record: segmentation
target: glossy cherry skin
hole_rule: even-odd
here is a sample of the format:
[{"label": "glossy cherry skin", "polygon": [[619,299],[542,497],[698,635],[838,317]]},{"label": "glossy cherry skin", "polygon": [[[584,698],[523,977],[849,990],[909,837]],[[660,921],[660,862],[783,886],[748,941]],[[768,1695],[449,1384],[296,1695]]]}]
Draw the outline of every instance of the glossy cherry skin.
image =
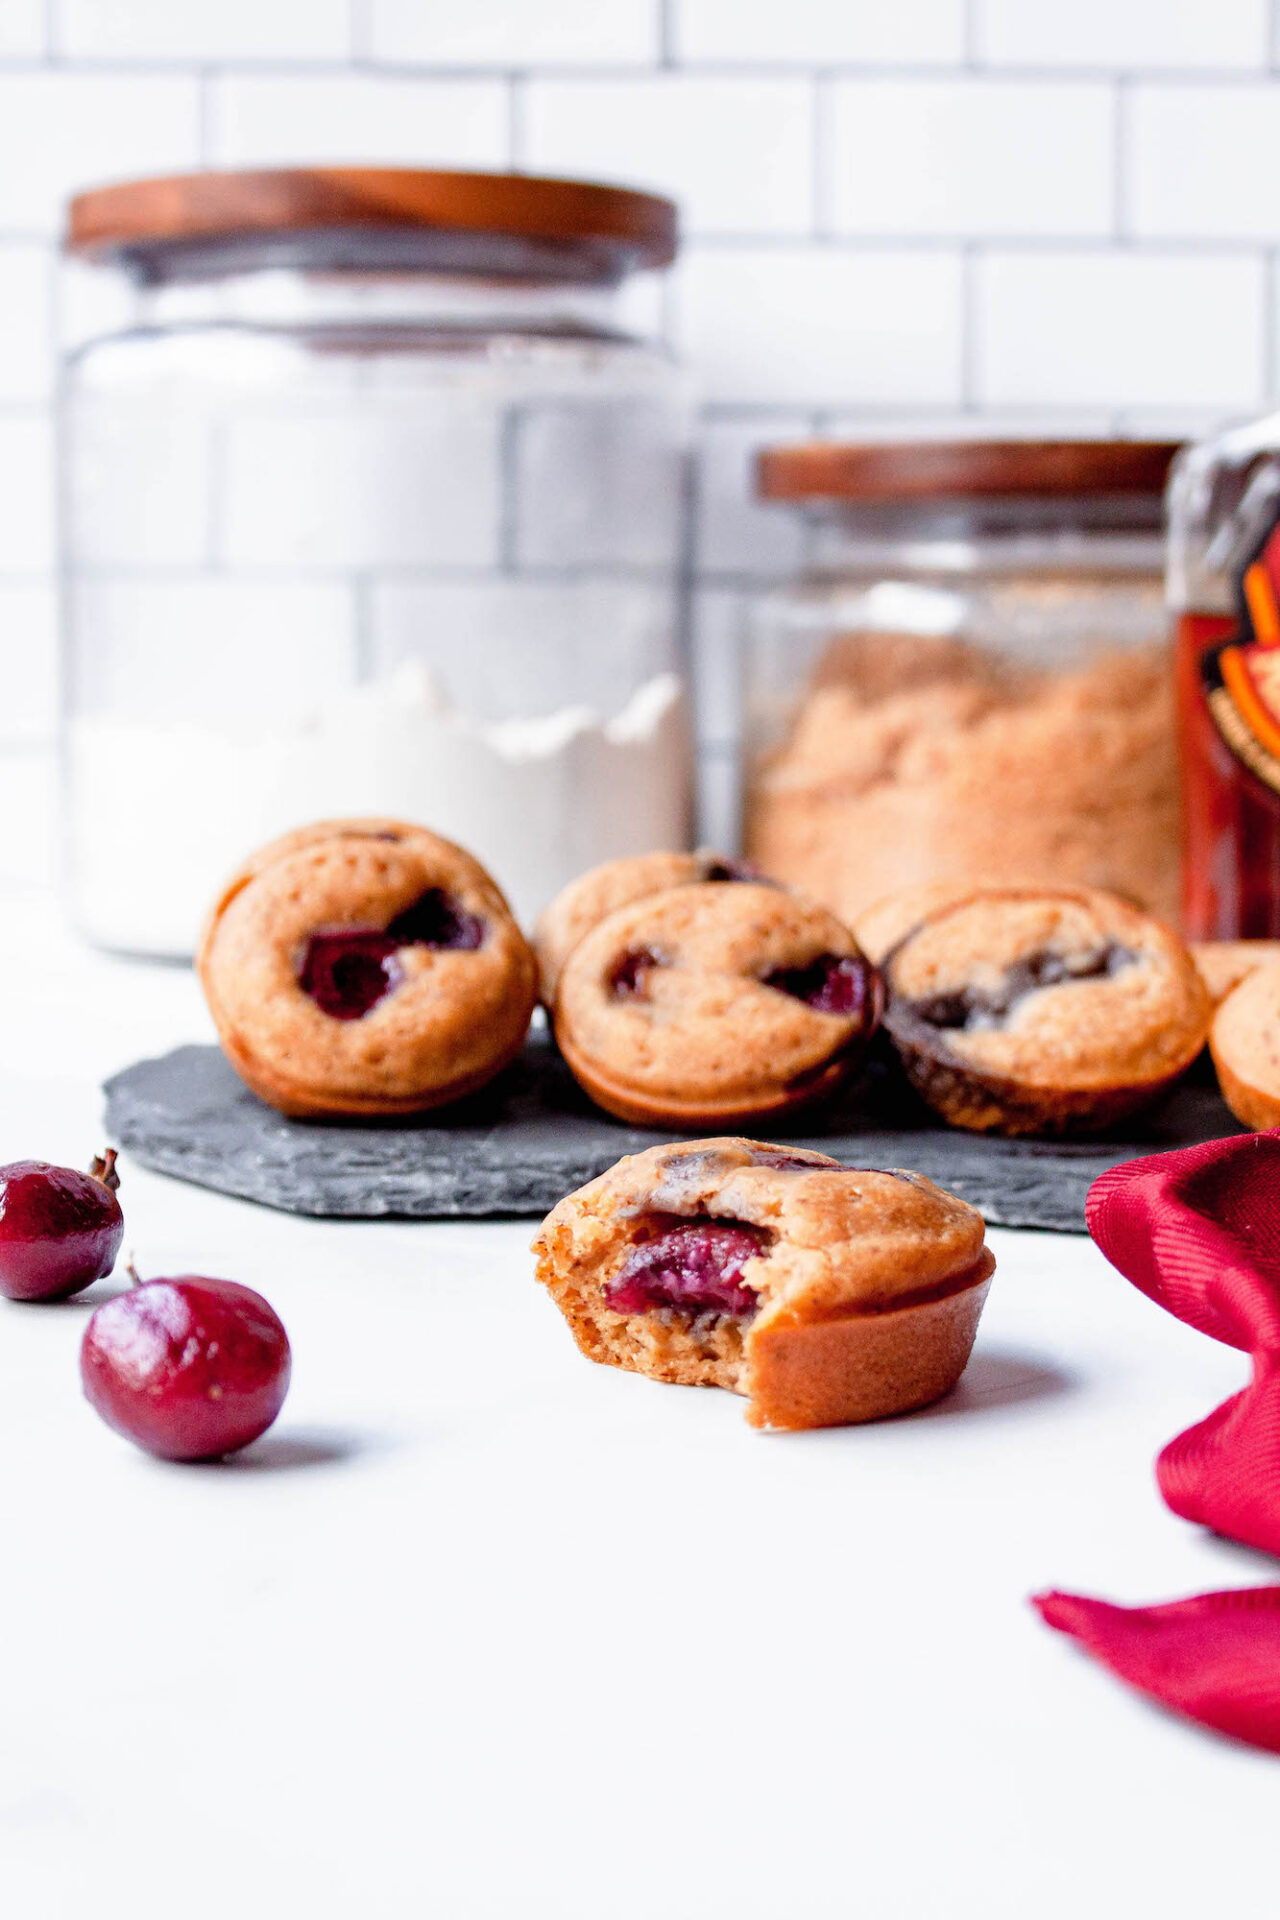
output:
[{"label": "glossy cherry skin", "polygon": [[149,1281],[101,1305],[90,1319],[81,1347],[81,1374],[86,1397],[108,1425],[160,1458],[182,1462],[215,1459],[249,1445],[271,1425],[283,1404],[290,1378],[291,1356],[286,1330],[269,1304],[258,1293],[237,1283],[195,1275]]},{"label": "glossy cherry skin", "polygon": [[112,1271],[123,1233],[123,1215],[114,1191],[87,1173],[38,1161],[23,1161],[0,1167],[0,1293],[11,1300],[46,1301],[68,1298]]}]

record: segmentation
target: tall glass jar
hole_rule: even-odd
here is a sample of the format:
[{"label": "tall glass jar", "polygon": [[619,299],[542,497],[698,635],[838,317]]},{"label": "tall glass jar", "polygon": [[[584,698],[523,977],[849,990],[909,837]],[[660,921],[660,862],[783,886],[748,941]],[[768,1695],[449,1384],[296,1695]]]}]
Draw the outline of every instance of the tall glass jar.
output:
[{"label": "tall glass jar", "polygon": [[1204,939],[1280,938],[1280,414],[1191,446],[1177,459],[1169,488],[1169,601],[1176,620],[1179,727],[1184,797],[1183,915],[1189,936]]},{"label": "tall glass jar", "polygon": [[261,840],[308,819],[348,813],[402,814],[463,843],[491,868],[526,919],[568,879],[598,859],[687,842],[692,784],[678,587],[688,394],[666,351],[624,324],[626,281],[669,264],[675,248],[673,206],[644,194],[530,177],[347,169],[200,175],[97,190],[73,202],[67,246],[124,289],[126,318],[70,356],[63,384],[65,872],[74,918],[91,940],[118,950],[186,957],[220,878]]},{"label": "tall glass jar", "polygon": [[1170,919],[1177,913],[1178,812],[1172,690],[1162,592],[1161,489],[1174,448],[1166,443],[962,442],[774,448],[759,463],[760,494],[805,515],[811,564],[758,608],[745,643],[744,843],[748,858],[852,920],[878,899],[910,885],[956,881],[1082,883],[1113,888]]}]

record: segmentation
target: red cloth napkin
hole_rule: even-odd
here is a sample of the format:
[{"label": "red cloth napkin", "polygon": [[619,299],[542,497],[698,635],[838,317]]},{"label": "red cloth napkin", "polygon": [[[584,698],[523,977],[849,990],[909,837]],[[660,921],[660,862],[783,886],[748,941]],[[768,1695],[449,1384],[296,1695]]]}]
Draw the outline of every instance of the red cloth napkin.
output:
[{"label": "red cloth napkin", "polygon": [[[1232,1539],[1280,1555],[1280,1133],[1278,1129],[1142,1159],[1114,1169],[1094,1183],[1085,1209],[1090,1233],[1111,1262],[1148,1296],[1187,1324],[1252,1356],[1252,1383],[1165,1447],[1155,1465],[1160,1492],[1173,1511]],[[1078,1596],[1048,1592],[1034,1601],[1047,1624],[1071,1635],[1122,1678],[1170,1708],[1237,1738],[1280,1753],[1280,1586],[1211,1594],[1149,1608],[1123,1608]]]}]

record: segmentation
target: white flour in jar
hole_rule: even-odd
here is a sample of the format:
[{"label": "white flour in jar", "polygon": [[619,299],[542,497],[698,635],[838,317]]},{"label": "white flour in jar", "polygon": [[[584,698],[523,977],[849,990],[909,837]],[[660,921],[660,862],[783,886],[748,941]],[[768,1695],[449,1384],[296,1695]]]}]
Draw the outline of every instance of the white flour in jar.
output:
[{"label": "white flour in jar", "polygon": [[74,888],[81,931],[99,944],[126,951],[187,958],[219,885],[251,850],[277,834],[316,818],[379,813],[421,823],[466,847],[491,871],[525,925],[569,879],[604,859],[687,844],[690,822],[688,719],[681,681],[668,672],[647,681],[612,720],[580,705],[536,718],[481,724],[449,707],[425,667],[409,661],[388,678],[327,701],[310,723],[288,730],[235,732],[191,722],[159,724],[114,717],[77,719],[68,733],[69,845],[80,850]]}]

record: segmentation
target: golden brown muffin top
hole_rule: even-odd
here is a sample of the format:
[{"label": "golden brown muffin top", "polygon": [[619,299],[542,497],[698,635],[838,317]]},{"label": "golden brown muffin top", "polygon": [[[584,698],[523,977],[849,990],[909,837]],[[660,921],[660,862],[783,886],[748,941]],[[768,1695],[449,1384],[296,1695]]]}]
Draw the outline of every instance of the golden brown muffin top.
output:
[{"label": "golden brown muffin top", "polygon": [[1223,1001],[1232,990],[1252,972],[1280,959],[1280,940],[1255,940],[1191,942],[1189,951],[1215,1005]]},{"label": "golden brown muffin top", "polygon": [[[600,1067],[615,1082],[664,1106],[733,1104],[791,1086],[829,1064],[834,1056],[874,1025],[879,986],[850,931],[832,915],[765,884],[687,885],[648,897],[607,916],[570,953],[560,977],[555,1006],[555,1030],[572,1062],[575,1054]],[[809,986],[821,998],[816,972],[824,966],[846,972],[851,1011],[826,1011],[803,996]]]},{"label": "golden brown muffin top", "polygon": [[901,940],[885,961],[889,1032],[972,1070],[1034,1086],[1075,1089],[1160,1079],[1190,1063],[1205,1041],[1210,1009],[1207,992],[1183,942],[1163,923],[1105,892],[1087,889],[1023,890],[982,889],[941,907]]},{"label": "golden brown muffin top", "polygon": [[[233,1059],[246,1057],[286,1100],[414,1100],[418,1095],[473,1079],[499,1054],[509,1052],[528,1024],[534,997],[534,959],[494,881],[468,853],[424,828],[383,818],[322,822],[282,837],[251,857],[224,890],[206,929],[196,965],[222,1041]],[[301,974],[314,937],[354,929],[385,929],[437,891],[448,907],[476,922],[475,945],[435,945],[409,937],[394,951],[395,985],[359,1018],[334,1018],[304,986]]]},{"label": "golden brown muffin top", "polygon": [[610,913],[641,899],[682,885],[730,882],[752,878],[751,871],[730,858],[708,848],[691,852],[660,851],[617,859],[597,865],[570,882],[539,916],[533,932],[533,946],[538,959],[542,999],[552,1005],[562,965],[579,940]]}]

